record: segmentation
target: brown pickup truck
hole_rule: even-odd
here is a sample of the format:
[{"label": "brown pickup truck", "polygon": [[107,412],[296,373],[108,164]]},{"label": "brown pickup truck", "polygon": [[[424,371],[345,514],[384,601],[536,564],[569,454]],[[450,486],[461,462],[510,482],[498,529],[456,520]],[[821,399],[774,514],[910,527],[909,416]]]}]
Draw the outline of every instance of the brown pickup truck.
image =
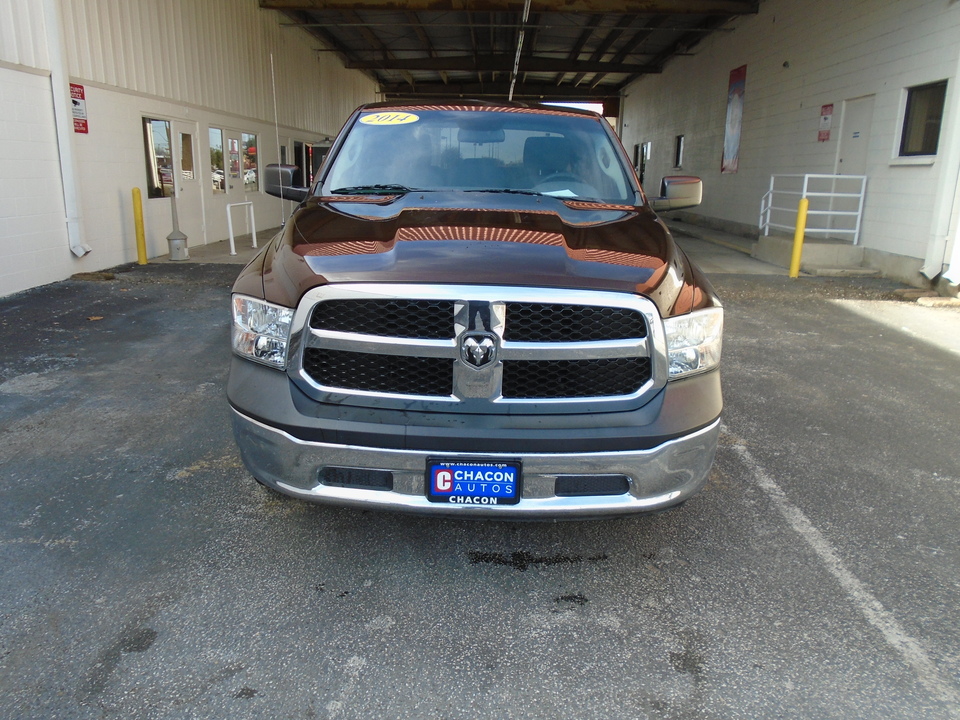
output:
[{"label": "brown pickup truck", "polygon": [[243,271],[233,287],[233,351],[228,390],[236,439],[249,472],[262,484],[301,499],[360,507],[490,517],[579,517],[655,511],[681,503],[702,488],[714,459],[722,404],[719,371],[723,318],[721,305],[706,278],[677,247],[654,209],[697,205],[702,184],[695,177],[664,178],[660,198],[647,200],[615,134],[605,120],[592,113],[554,107],[460,101],[455,104],[381,104],[362,106],[348,119],[312,187],[303,187],[296,166],[268,166],[265,191],[299,203],[284,228]]}]

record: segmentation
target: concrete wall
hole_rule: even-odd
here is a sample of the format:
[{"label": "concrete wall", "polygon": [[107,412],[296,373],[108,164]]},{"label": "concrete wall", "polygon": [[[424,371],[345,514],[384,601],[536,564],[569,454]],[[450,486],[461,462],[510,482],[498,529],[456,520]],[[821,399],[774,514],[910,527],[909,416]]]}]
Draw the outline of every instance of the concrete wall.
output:
[{"label": "concrete wall", "polygon": [[[653,192],[661,175],[678,173],[672,164],[675,135],[685,135],[683,173],[700,175],[704,181],[704,203],[696,212],[721,220],[756,227],[761,199],[773,174],[844,172],[837,160],[846,102],[871,95],[875,99],[866,162],[868,185],[861,245],[880,252],[922,259],[949,251],[956,234],[957,210],[954,204],[960,160],[960,101],[958,69],[960,62],[960,4],[943,0],[860,0],[838,3],[827,0],[765,0],[757,15],[738,19],[694,48],[693,56],[674,59],[661,75],[644,77],[627,88],[622,135],[625,146],[652,141],[652,159],[647,163],[646,186]],[[914,159],[897,158],[907,87],[948,79],[946,107],[937,157]],[[734,174],[720,174],[730,70],[747,65],[739,170]],[[817,141],[822,105],[834,105],[833,128],[828,142]]]},{"label": "concrete wall", "polygon": [[[209,127],[224,129],[226,134],[257,133],[259,166],[278,161],[280,143],[292,158],[293,141],[320,142],[333,135],[356,105],[376,99],[376,86],[366,75],[342,68],[332,53],[315,53],[318,43],[299,30],[281,27],[282,14],[260,8],[255,0],[0,0],[0,175],[0,295],[136,260],[131,191],[136,186],[142,190],[149,257],[165,254],[171,225],[170,198],[147,198],[142,118],[170,120],[178,130],[193,134],[198,180],[197,190],[178,204],[181,226],[193,246],[227,237],[226,203],[253,201],[258,230],[277,226],[284,214],[279,200],[237,184],[229,193],[214,193],[207,166]],[[65,202],[54,103],[57,93],[66,94],[68,81],[84,85],[89,133],[62,133],[76,164],[73,176],[77,199],[77,233],[92,250],[81,258],[70,251],[65,220],[71,205]],[[248,231],[242,211],[235,214],[236,232]],[[65,71],[58,78],[58,51]]]}]

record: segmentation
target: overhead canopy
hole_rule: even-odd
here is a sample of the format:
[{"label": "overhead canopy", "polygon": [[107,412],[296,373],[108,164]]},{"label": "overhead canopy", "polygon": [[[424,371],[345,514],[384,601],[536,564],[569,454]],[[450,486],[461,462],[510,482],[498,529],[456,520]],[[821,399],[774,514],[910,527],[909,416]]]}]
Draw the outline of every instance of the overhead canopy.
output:
[{"label": "overhead canopy", "polygon": [[758,12],[758,0],[260,0],[261,8],[281,11],[286,17],[285,26],[303,29],[323,43],[318,52],[336,52],[346,67],[361,70],[376,80],[385,99],[445,97],[460,97],[537,102],[578,100],[603,103],[608,116],[618,115],[621,90],[643,74],[659,73],[671,58],[688,53],[709,33],[726,31],[725,24],[734,17]]}]

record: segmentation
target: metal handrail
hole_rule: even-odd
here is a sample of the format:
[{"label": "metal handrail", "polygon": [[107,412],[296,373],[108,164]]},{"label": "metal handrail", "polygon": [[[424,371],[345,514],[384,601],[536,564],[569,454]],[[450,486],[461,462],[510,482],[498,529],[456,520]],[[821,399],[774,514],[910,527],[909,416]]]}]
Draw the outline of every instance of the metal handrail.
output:
[{"label": "metal handrail", "polygon": [[[808,210],[808,215],[825,218],[824,224],[812,227],[808,224],[806,234],[852,236],[853,245],[859,244],[867,176],[857,175],[804,174],[780,174],[771,176],[770,187],[761,200],[759,227],[764,236],[768,236],[771,228],[791,232],[795,230],[797,207],[778,204],[786,197],[805,199],[817,205]],[[838,183],[854,183],[857,190],[840,192],[836,189]],[[812,188],[810,185],[830,181],[830,189]],[[803,179],[800,189],[790,186],[790,181]],[[853,227],[847,227],[842,219],[854,218]],[[853,200],[857,209],[848,209]],[[837,227],[834,219],[841,220],[841,225]],[[785,213],[787,217],[780,217],[780,213]],[[845,209],[837,209],[838,204]]]},{"label": "metal handrail", "polygon": [[253,203],[249,201],[227,204],[226,207],[228,226],[230,255],[233,256],[237,254],[235,246],[232,217],[231,211],[233,207],[242,206],[249,206],[249,223],[251,228],[252,238],[252,247],[257,249],[256,227],[255,223]]}]

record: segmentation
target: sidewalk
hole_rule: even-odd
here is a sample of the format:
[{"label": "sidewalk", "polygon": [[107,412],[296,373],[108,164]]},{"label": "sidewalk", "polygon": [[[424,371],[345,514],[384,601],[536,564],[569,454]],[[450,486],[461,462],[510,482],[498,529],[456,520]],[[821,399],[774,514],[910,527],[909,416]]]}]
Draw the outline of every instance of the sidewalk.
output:
[{"label": "sidewalk", "polygon": [[[960,308],[954,299],[938,298],[916,298],[910,293],[911,289],[904,286],[891,292],[888,300],[870,300],[847,298],[830,300],[835,305],[892,330],[905,333],[908,337],[923,341],[952,353],[960,354]],[[789,276],[787,269],[750,257],[755,242],[746,238],[675,220],[667,220],[677,242],[684,250],[708,275],[729,274],[743,274]],[[816,276],[801,272],[802,277],[829,282],[843,282],[843,276]],[[848,282],[871,282],[873,278],[847,277]],[[900,285],[895,281],[878,280],[874,282]]]},{"label": "sidewalk", "polygon": [[753,247],[756,241],[751,239],[702,226],[671,219],[664,219],[671,231],[680,234],[707,241],[720,246],[752,257]]},{"label": "sidewalk", "polygon": [[664,219],[677,243],[707,275],[720,274],[740,274],[788,276],[788,269],[751,257],[754,242],[750,239],[701,226],[671,219]]},{"label": "sidewalk", "polygon": [[149,264],[166,263],[198,263],[246,265],[282,228],[278,227],[257,232],[257,248],[252,247],[253,239],[252,234],[239,235],[234,237],[235,255],[230,254],[229,239],[204,245],[188,246],[189,258],[185,260],[171,261],[169,255],[158,256],[149,260]]},{"label": "sidewalk", "polygon": [[[745,238],[678,221],[671,220],[666,222],[682,247],[706,273],[720,273],[787,275],[787,270],[750,257],[752,241]],[[230,254],[229,241],[225,240],[205,245],[188,246],[189,259],[171,262],[168,254],[149,259],[149,264],[166,263],[199,263],[244,265],[250,261],[282,228],[277,227],[257,232],[258,249],[252,248],[252,234],[235,236],[235,255]]]}]

